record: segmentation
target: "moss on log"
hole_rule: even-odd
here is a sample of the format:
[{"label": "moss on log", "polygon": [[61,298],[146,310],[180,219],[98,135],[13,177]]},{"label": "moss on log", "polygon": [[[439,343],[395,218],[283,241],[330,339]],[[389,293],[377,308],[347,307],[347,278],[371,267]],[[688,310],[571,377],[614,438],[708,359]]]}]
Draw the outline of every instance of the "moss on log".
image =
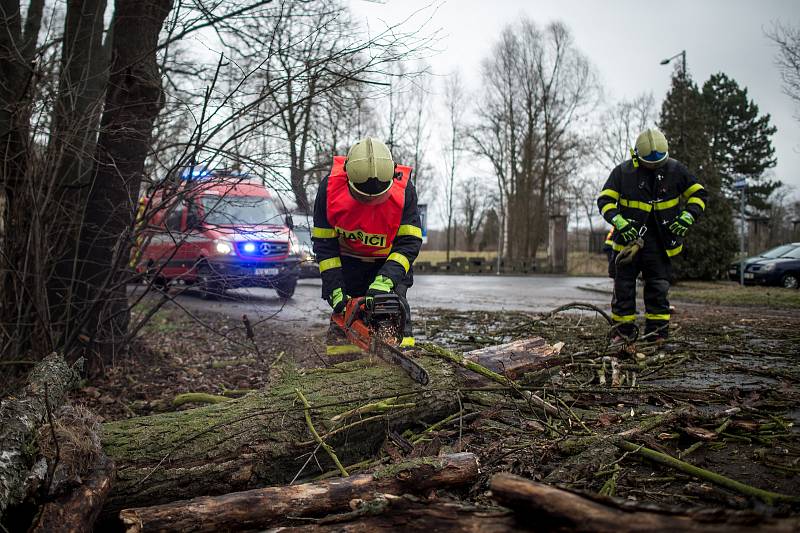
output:
[{"label": "moss on log", "polygon": [[[316,453],[316,460],[307,461],[318,445],[311,441],[302,403],[297,400],[296,388],[309,400],[315,427],[345,465],[355,463],[374,455],[382,443],[387,427],[400,431],[422,420],[439,420],[458,410],[457,388],[459,381],[451,364],[435,358],[419,357],[431,377],[430,386],[423,387],[411,380],[401,369],[380,362],[364,367],[363,362],[343,363],[326,371],[303,374],[287,373],[268,390],[251,393],[242,398],[189,410],[111,422],[104,425],[103,444],[105,452],[118,466],[117,479],[104,512],[115,512],[124,507],[145,506],[203,495],[213,495],[290,482],[307,463],[304,477],[313,475],[332,468],[332,464],[326,453]],[[345,417],[333,423],[331,418],[382,398],[396,398],[402,403],[413,399],[414,408],[392,409],[359,425],[357,417]],[[325,437],[332,429],[349,424],[348,429]]]}]

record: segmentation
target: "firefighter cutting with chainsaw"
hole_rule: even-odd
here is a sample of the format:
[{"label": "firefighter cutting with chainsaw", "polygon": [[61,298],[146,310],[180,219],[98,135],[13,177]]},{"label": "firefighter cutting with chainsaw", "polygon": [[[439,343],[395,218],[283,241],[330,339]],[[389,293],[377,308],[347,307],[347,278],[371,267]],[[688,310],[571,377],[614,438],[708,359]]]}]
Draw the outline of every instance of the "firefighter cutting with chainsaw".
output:
[{"label": "firefighter cutting with chainsaw", "polygon": [[707,192],[683,164],[669,156],[667,139],[659,129],[647,129],[639,135],[631,158],[614,168],[600,193],[597,203],[601,214],[615,228],[612,245],[615,264],[614,291],[612,301],[612,315],[618,340],[633,338],[636,328],[636,279],[640,272],[644,280],[645,336],[647,340],[663,340],[668,337],[670,316],[668,293],[672,277],[671,259],[682,252],[685,235],[706,208]]},{"label": "firefighter cutting with chainsaw", "polygon": [[348,303],[358,304],[370,315],[399,313],[403,315],[398,336],[398,348],[406,348],[414,345],[406,293],[413,282],[412,265],[418,254],[422,243],[422,234],[415,187],[410,180],[412,168],[395,164],[386,145],[374,138],[365,138],[352,145],[346,157],[335,155],[330,175],[320,182],[314,209],[313,245],[322,278],[322,296],[333,309],[332,323],[328,336],[327,354],[333,356],[360,353],[364,348],[343,333],[350,333],[352,323],[344,324],[342,317],[347,309],[349,323],[353,321]]}]

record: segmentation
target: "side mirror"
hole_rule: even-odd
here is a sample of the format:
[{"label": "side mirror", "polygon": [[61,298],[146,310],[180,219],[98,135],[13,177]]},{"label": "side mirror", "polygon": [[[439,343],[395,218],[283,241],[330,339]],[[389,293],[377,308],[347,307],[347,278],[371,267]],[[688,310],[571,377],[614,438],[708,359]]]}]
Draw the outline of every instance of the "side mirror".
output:
[{"label": "side mirror", "polygon": [[285,220],[285,225],[290,229],[294,229],[294,225],[292,216],[289,214],[287,214]]}]

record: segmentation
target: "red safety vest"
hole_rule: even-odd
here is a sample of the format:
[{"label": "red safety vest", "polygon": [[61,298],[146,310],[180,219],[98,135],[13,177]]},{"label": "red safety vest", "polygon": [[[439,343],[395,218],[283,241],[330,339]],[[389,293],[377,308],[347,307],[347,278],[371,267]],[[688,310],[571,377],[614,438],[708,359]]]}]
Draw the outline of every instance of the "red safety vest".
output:
[{"label": "red safety vest", "polygon": [[335,156],[332,169],[328,178],[327,195],[327,220],[337,233],[340,246],[340,254],[360,258],[386,258],[390,253],[392,244],[401,223],[405,200],[405,191],[410,177],[411,167],[397,165],[396,170],[402,173],[401,177],[395,179],[387,199],[382,203],[375,205],[366,205],[353,198],[349,190],[347,175],[344,168],[345,156]]}]

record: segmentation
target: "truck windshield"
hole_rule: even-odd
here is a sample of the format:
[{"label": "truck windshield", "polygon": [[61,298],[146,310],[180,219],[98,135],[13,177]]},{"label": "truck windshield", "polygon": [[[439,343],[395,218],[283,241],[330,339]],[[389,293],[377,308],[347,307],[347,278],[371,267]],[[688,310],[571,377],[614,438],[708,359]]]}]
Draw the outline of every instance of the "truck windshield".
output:
[{"label": "truck windshield", "polygon": [[205,223],[211,225],[235,226],[240,225],[283,225],[283,219],[272,201],[268,198],[248,196],[202,196],[201,201],[205,214]]}]

